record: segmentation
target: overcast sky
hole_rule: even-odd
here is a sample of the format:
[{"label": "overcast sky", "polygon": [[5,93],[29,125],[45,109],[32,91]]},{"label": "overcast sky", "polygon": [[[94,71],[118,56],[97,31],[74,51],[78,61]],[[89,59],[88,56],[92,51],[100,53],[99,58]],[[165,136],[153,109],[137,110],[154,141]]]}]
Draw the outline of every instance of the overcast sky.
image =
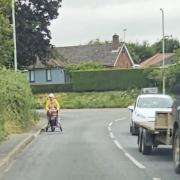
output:
[{"label": "overcast sky", "polygon": [[180,0],[63,0],[62,6],[59,10],[59,15],[58,19],[54,20],[51,24],[50,29],[52,33],[52,39],[51,43],[58,47],[61,46],[70,46],[83,44],[87,44],[90,40],[94,40],[98,38],[102,41],[112,41],[112,35],[116,33],[120,36],[120,39],[123,39],[123,29],[127,29],[125,38],[127,42],[142,42],[146,40],[150,43],[158,41],[162,36],[162,13],[159,8],[163,8],[164,12],[165,31],[165,35],[172,35],[172,37],[180,40]]}]

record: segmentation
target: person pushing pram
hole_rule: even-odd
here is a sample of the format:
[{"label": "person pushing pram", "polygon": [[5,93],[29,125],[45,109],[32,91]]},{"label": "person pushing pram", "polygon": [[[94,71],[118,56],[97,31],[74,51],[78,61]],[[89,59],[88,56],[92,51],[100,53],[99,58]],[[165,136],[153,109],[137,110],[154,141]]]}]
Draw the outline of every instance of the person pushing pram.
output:
[{"label": "person pushing pram", "polygon": [[62,132],[62,128],[58,117],[58,113],[60,108],[60,106],[57,100],[54,95],[55,94],[50,93],[46,102],[46,107],[45,107],[47,114],[48,123],[46,129],[46,131],[48,131],[48,127],[51,126],[52,128],[52,124],[50,123],[52,119],[55,119],[55,124],[53,125],[59,127]]}]

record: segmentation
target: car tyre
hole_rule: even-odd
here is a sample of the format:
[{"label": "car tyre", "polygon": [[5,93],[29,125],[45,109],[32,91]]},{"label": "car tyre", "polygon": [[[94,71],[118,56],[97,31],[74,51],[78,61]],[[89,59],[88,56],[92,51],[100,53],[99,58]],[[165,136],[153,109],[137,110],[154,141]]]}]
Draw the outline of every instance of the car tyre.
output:
[{"label": "car tyre", "polygon": [[130,132],[132,135],[132,126],[130,124]]},{"label": "car tyre", "polygon": [[135,126],[135,125],[132,121],[131,132],[132,135],[137,135],[138,134],[137,129]]},{"label": "car tyre", "polygon": [[177,129],[175,133],[173,144],[173,159],[175,172],[179,174],[180,172],[180,133],[178,129]]},{"label": "car tyre", "polygon": [[146,145],[146,140],[147,136],[145,131],[142,135],[142,146],[141,150],[142,148],[142,153],[145,155],[149,155],[152,151],[152,146]]},{"label": "car tyre", "polygon": [[138,135],[138,148],[139,152],[142,152],[142,134],[140,132]]}]

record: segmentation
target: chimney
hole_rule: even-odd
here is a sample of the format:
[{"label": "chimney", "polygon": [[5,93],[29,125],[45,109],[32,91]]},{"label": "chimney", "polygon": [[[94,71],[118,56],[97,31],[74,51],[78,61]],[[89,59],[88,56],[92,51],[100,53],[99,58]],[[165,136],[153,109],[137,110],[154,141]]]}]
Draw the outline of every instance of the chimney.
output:
[{"label": "chimney", "polygon": [[112,41],[112,51],[117,51],[120,45],[119,40],[119,36],[116,34],[114,34],[112,38],[113,38]]}]

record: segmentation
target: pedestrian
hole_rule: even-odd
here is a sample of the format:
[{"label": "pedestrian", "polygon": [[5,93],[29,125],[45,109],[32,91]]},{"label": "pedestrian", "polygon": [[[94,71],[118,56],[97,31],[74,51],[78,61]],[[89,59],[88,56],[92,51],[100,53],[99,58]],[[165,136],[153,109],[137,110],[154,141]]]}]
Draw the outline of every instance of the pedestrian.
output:
[{"label": "pedestrian", "polygon": [[[54,111],[54,109],[58,112],[60,108],[60,106],[58,102],[53,93],[51,93],[48,95],[48,99],[47,99],[45,108],[46,110],[48,123],[49,125],[49,122],[52,111]],[[57,122],[58,124],[58,116],[56,120]]]}]

